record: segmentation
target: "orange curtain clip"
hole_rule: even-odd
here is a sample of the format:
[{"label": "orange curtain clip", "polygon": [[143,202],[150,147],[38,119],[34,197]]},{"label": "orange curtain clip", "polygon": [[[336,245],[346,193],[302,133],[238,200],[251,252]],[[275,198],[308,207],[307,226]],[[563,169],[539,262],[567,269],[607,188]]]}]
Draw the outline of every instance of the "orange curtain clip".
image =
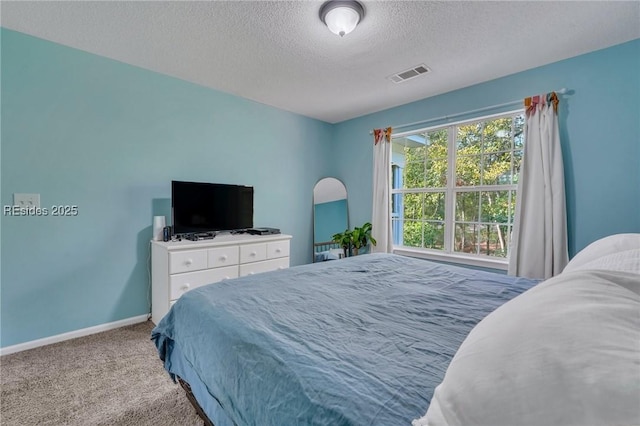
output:
[{"label": "orange curtain clip", "polygon": [[549,97],[550,100],[553,105],[554,111],[557,114],[559,99],[556,93],[557,92],[552,92]]},{"label": "orange curtain clip", "polygon": [[389,127],[385,129],[385,138],[387,142],[390,142],[391,139],[392,129],[393,128]]},{"label": "orange curtain clip", "polygon": [[389,127],[385,129],[374,129],[374,145],[376,145],[384,138],[386,142],[390,142],[391,139],[392,129],[393,128]]}]

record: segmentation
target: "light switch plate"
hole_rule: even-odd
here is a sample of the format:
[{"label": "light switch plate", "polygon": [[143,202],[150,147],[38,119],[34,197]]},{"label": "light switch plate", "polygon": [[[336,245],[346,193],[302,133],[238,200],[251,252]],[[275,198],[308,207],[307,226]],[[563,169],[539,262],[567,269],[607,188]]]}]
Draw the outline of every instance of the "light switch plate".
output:
[{"label": "light switch plate", "polygon": [[14,206],[17,206],[23,208],[40,208],[40,194],[32,194],[18,193],[14,193],[13,198],[14,202]]}]

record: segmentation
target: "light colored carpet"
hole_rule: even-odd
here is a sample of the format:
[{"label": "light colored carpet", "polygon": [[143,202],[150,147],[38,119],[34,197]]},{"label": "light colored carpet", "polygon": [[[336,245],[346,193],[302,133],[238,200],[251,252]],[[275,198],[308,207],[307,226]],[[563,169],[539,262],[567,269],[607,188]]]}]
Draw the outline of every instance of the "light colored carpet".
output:
[{"label": "light colored carpet", "polygon": [[202,425],[203,421],[197,415],[180,386],[172,382],[162,365],[150,336],[154,324],[147,322],[1,357],[0,362],[1,394],[0,399],[0,425],[5,426],[55,425],[178,426]]}]

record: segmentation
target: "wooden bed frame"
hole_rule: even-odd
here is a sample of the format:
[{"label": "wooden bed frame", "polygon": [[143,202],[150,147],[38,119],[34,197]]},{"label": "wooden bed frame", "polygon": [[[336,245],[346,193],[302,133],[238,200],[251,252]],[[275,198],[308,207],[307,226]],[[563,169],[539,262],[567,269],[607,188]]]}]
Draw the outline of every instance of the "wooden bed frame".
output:
[{"label": "wooden bed frame", "polygon": [[186,395],[188,399],[195,409],[198,415],[203,421],[205,426],[215,426],[211,420],[209,419],[204,411],[197,401],[195,397],[192,392],[190,385],[179,377],[176,376],[178,382],[185,391]]}]

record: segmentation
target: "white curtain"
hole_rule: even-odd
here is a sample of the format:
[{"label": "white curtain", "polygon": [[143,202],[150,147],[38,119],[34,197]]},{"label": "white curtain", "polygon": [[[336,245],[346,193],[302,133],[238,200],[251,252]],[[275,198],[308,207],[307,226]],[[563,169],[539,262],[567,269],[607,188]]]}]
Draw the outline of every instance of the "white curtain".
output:
[{"label": "white curtain", "polygon": [[558,99],[555,93],[524,99],[527,110],[525,125],[525,146],[520,172],[508,270],[509,274],[533,278],[547,278],[561,273],[568,261],[564,175],[557,114]]},{"label": "white curtain", "polygon": [[376,252],[391,253],[393,247],[391,221],[391,200],[390,196],[391,178],[391,142],[390,144],[392,128],[374,130],[373,191],[372,228],[372,236],[377,242],[376,246],[372,246],[372,252]]}]

